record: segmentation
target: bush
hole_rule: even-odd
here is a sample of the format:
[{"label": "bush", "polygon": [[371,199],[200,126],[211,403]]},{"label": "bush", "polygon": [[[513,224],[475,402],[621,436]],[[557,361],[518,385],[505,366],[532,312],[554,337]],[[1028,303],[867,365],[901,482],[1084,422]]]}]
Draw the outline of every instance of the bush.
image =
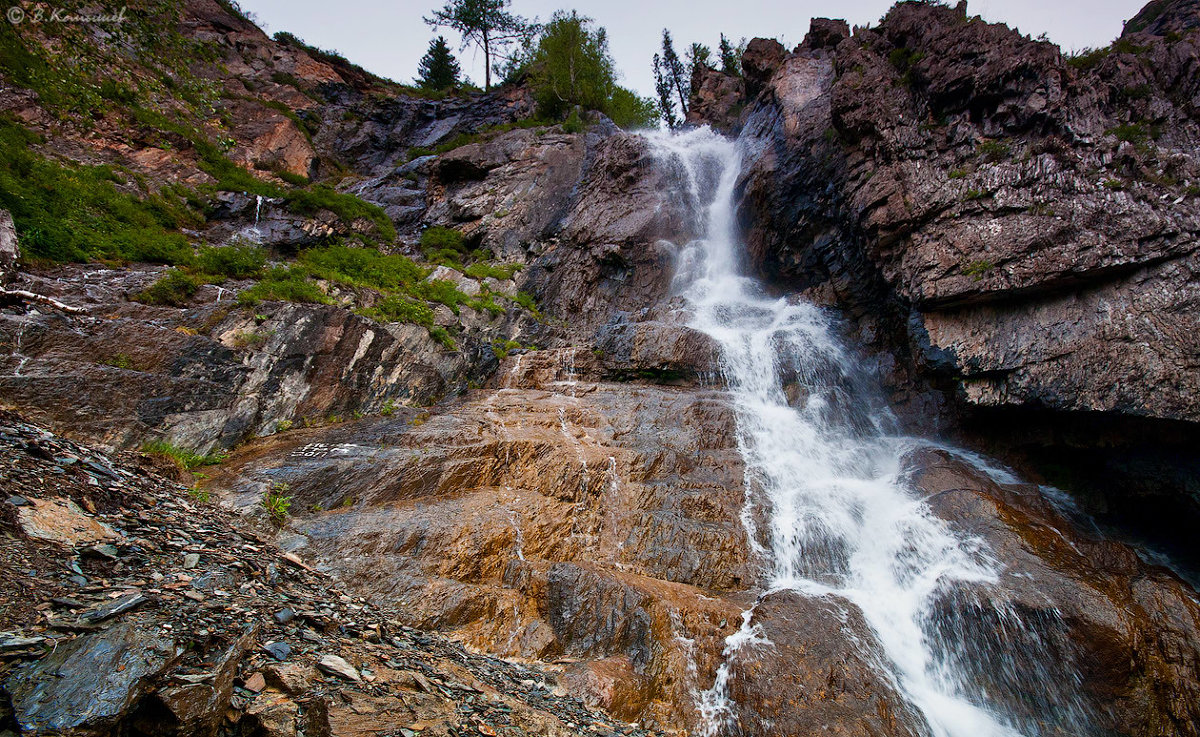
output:
[{"label": "bush", "polygon": [[454,282],[446,280],[433,280],[421,282],[413,291],[413,295],[427,301],[440,303],[450,308],[456,315],[460,314],[460,305],[467,304],[471,301],[470,297],[458,289]]},{"label": "bush", "polygon": [[472,278],[481,280],[487,278],[492,278],[500,280],[507,280],[512,278],[522,267],[522,265],[513,263],[500,265],[485,263],[480,260],[464,268],[463,273]]},{"label": "bush", "polygon": [[1010,152],[1010,147],[1002,141],[990,140],[979,144],[977,148],[977,153],[983,157],[986,161],[994,163],[1002,160],[1008,157]]},{"label": "bush", "polygon": [[220,247],[206,247],[201,250],[197,259],[197,266],[203,273],[236,278],[248,278],[258,275],[265,266],[266,258],[264,249],[249,242],[240,242]]},{"label": "bush", "polygon": [[578,108],[572,110],[570,114],[563,123],[563,132],[570,134],[581,133],[587,128],[580,116]]},{"label": "bush", "polygon": [[1153,132],[1149,127],[1142,123],[1121,124],[1107,131],[1114,135],[1119,141],[1128,142],[1135,144],[1143,144],[1153,136]]},{"label": "bush", "polygon": [[387,297],[371,308],[361,311],[366,316],[381,322],[398,322],[409,323],[429,327],[433,326],[434,312],[427,304],[405,297],[393,295]]},{"label": "bush", "polygon": [[243,306],[255,306],[261,301],[285,301],[307,303],[328,304],[331,300],[317,286],[308,280],[306,270],[301,266],[289,267],[280,266],[270,269],[259,282],[252,287],[238,294],[238,303]]},{"label": "bush", "polygon": [[387,255],[370,248],[354,248],[341,245],[310,249],[301,254],[300,260],[313,273],[323,278],[353,285],[385,290],[406,289],[425,277],[426,271],[403,255]]},{"label": "bush", "polygon": [[447,329],[440,326],[436,326],[428,329],[429,335],[446,349],[454,352],[457,348],[455,341]]},{"label": "bush", "polygon": [[134,300],[151,305],[166,305],[180,307],[186,305],[199,289],[200,283],[196,278],[177,269],[169,269],[153,284],[145,290],[134,296]]},{"label": "bush", "polygon": [[443,251],[458,254],[466,253],[463,236],[459,231],[449,228],[434,225],[423,232],[420,241],[420,248],[428,259],[433,254]]},{"label": "bush", "polygon": [[264,494],[262,504],[276,525],[282,525],[286,521],[291,505],[292,497],[286,494],[291,488],[286,482],[274,482]]},{"label": "bush", "polygon": [[10,119],[0,117],[0,207],[11,212],[24,256],[53,262],[103,260],[187,264],[192,260],[192,250],[184,236],[174,231],[183,225],[195,225],[204,220],[184,203],[172,200],[168,195],[151,195],[141,199],[117,188],[120,178],[109,166],[73,166],[46,159],[33,149],[42,139]]},{"label": "bush", "polygon": [[642,97],[632,91],[620,86],[614,86],[608,105],[604,111],[613,122],[619,127],[626,130],[656,127],[659,119],[659,114],[657,106],[653,99]]},{"label": "bush", "polygon": [[323,209],[334,213],[345,221],[350,222],[362,218],[370,220],[376,227],[381,237],[388,242],[396,241],[397,235],[395,227],[391,220],[379,206],[367,202],[351,194],[338,192],[327,185],[315,185],[307,189],[297,189],[284,193],[283,197],[291,211],[304,215],[311,215]]}]

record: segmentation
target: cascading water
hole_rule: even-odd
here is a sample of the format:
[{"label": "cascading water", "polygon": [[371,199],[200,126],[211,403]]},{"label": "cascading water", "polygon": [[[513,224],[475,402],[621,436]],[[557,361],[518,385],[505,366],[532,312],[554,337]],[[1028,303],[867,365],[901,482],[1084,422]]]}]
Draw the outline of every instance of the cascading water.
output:
[{"label": "cascading water", "polygon": [[[734,193],[741,166],[740,145],[704,128],[675,135],[647,134],[659,160],[679,176],[703,237],[685,248],[679,258],[674,288],[686,301],[692,327],[713,337],[722,347],[722,370],[735,404],[741,450],[769,518],[769,530],[754,530],[746,513],[748,535],[759,539],[768,567],[770,590],[790,589],[812,596],[836,595],[860,609],[882,651],[872,658],[925,722],[921,729],[938,737],[1085,734],[1090,731],[1067,661],[1047,647],[1038,627],[1054,628],[1055,622],[1024,623],[997,589],[1001,566],[978,541],[957,533],[905,487],[900,461],[919,441],[895,434],[893,418],[876,387],[838,338],[828,314],[801,300],[769,297],[757,281],[741,274],[733,211]],[[709,734],[737,733],[736,706],[728,701],[727,685],[739,657],[753,657],[754,648],[771,646],[751,625],[752,609],[744,615],[742,629],[727,640],[721,668],[698,702]],[[1027,684],[1033,679],[1045,693],[1031,698]],[[991,623],[986,632],[966,619]]]}]

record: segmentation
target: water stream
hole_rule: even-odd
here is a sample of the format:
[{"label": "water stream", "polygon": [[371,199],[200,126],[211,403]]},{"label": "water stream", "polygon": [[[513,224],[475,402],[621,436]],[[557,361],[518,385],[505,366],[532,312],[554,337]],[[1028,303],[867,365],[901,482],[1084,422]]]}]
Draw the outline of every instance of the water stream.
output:
[{"label": "water stream", "polygon": [[[767,521],[764,529],[754,530],[746,513],[747,535],[760,541],[768,571],[767,590],[791,589],[812,596],[836,596],[858,608],[871,628],[879,649],[869,658],[924,721],[921,731],[939,737],[1086,734],[1090,731],[1074,678],[1044,645],[1039,627],[1054,627],[1054,622],[1025,623],[996,593],[1002,566],[980,541],[957,532],[906,487],[901,471],[902,457],[920,441],[901,436],[879,388],[839,338],[830,314],[802,300],[769,296],[759,282],[743,273],[733,211],[744,146],[703,128],[674,135],[647,134],[658,160],[680,179],[703,236],[681,252],[673,287],[685,298],[691,326],[713,337],[722,348],[722,370],[735,404],[741,454],[760,494]],[[751,610],[743,614],[743,627],[726,641],[722,665],[709,689],[697,698],[709,735],[737,734],[736,705],[729,701],[727,684],[739,661],[770,645],[754,627]],[[985,636],[947,614],[946,601],[969,601],[972,610],[996,625]],[[1027,699],[1028,683],[1037,683],[1044,694]]]}]

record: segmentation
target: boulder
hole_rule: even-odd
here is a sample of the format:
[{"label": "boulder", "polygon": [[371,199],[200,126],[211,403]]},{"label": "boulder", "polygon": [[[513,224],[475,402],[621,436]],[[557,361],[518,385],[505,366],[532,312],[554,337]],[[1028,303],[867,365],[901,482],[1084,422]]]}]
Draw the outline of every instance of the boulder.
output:
[{"label": "boulder", "polygon": [[162,634],[155,621],[122,620],[100,632],[86,635],[61,645],[41,660],[18,667],[7,675],[3,686],[11,701],[15,720],[24,734],[44,734],[109,735],[119,721],[127,717],[133,706],[154,688],[155,678],[166,671],[179,654],[174,640]]}]

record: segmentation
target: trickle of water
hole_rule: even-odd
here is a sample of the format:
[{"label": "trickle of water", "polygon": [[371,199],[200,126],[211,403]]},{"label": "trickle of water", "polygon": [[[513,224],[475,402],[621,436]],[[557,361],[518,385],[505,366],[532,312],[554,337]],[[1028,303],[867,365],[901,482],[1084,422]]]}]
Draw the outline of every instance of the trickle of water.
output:
[{"label": "trickle of water", "polygon": [[[768,561],[768,588],[839,596],[858,608],[873,631],[888,678],[926,723],[921,727],[935,737],[1007,737],[1089,733],[1090,727],[1068,659],[1048,644],[1048,636],[1062,627],[1053,617],[1027,623],[1010,608],[997,584],[1002,568],[980,542],[957,532],[910,491],[900,473],[902,458],[918,441],[896,435],[894,419],[875,384],[839,339],[829,315],[803,300],[770,297],[756,280],[742,274],[734,214],[734,190],[742,165],[739,145],[703,127],[678,134],[646,134],[660,163],[681,180],[681,191],[704,236],[680,252],[673,289],[685,299],[692,327],[713,337],[722,348],[721,369],[735,406],[740,447],[748,474],[764,494],[770,529],[755,531],[749,491],[744,515],[749,539],[766,541],[758,550]],[[729,701],[727,682],[741,660],[770,645],[752,623],[753,608],[743,614],[743,627],[725,641],[724,658],[710,689],[699,694],[698,705],[709,735],[736,731],[736,705]],[[1045,693],[1036,700],[1024,697],[1032,681]],[[1006,473],[997,467],[985,468],[994,475]]]}]

